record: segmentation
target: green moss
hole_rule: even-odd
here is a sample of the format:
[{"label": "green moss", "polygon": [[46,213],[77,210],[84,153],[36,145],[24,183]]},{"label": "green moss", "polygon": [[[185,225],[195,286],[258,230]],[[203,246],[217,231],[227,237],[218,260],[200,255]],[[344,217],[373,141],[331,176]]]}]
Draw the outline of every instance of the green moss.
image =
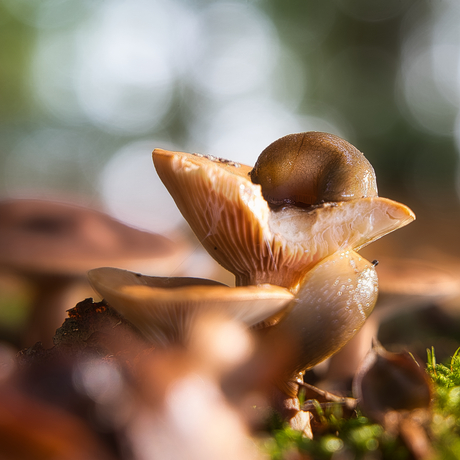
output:
[{"label": "green moss", "polygon": [[444,364],[436,362],[435,352],[433,347],[431,350],[427,350],[427,371],[431,377],[434,383],[433,418],[432,424],[433,438],[433,442],[437,455],[440,460],[460,459],[460,348],[456,351],[449,362]]},{"label": "green moss", "polygon": [[[358,412],[351,417],[344,417],[340,405],[332,405],[325,409],[315,401],[314,405],[320,425],[320,429],[313,440],[308,439],[282,422],[280,418],[274,415],[271,422],[271,438],[265,442],[263,448],[269,455],[272,460],[282,460],[290,458],[293,452],[303,454],[316,460],[330,460],[340,453],[353,460],[364,459],[368,460],[381,459],[401,460],[411,458],[407,449],[399,439],[386,432],[382,426],[372,422]],[[427,371],[433,381],[433,412],[429,435],[435,452],[434,460],[460,460],[460,347],[454,354],[448,363],[437,363],[434,348],[427,350]]]},{"label": "green moss", "polygon": [[347,418],[343,417],[341,405],[330,405],[327,409],[323,410],[319,403],[315,403],[321,425],[321,434],[316,436],[313,440],[303,437],[301,433],[292,429],[287,424],[280,426],[278,417],[274,416],[276,422],[271,426],[278,425],[272,432],[272,437],[264,443],[263,447],[272,460],[281,460],[289,458],[293,452],[307,455],[316,460],[329,460],[339,453],[344,454],[345,458],[370,460],[374,459],[403,460],[409,458],[408,452],[399,440],[385,432],[381,425],[373,423],[357,412],[353,417]]}]

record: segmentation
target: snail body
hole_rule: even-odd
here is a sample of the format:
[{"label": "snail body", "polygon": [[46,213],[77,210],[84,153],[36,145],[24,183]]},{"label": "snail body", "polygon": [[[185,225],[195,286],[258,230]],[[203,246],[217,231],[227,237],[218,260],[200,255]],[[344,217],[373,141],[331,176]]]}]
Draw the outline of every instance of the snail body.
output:
[{"label": "snail body", "polygon": [[287,204],[302,207],[317,205],[327,202],[337,202],[377,196],[377,187],[375,173],[371,165],[361,152],[348,142],[334,135],[320,132],[308,132],[284,136],[271,144],[262,152],[250,174],[251,181],[261,186],[264,197],[271,207],[283,206]]},{"label": "snail body", "polygon": [[280,343],[284,340],[289,340],[292,350],[286,361],[286,372],[277,384],[291,397],[296,396],[297,388],[295,384],[296,378],[307,370],[334,354],[346,344],[362,326],[372,311],[376,302],[378,293],[378,282],[375,266],[353,250],[336,252],[319,263],[307,273],[295,297],[287,307],[287,311],[279,323],[269,329],[264,338],[269,343]]}]

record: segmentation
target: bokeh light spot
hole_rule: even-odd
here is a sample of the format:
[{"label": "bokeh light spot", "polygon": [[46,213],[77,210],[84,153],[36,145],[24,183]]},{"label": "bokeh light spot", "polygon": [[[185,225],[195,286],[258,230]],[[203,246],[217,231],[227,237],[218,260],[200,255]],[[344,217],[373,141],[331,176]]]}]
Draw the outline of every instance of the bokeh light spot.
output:
[{"label": "bokeh light spot", "polygon": [[155,170],[152,159],[152,150],[156,147],[160,148],[173,149],[168,143],[151,140],[130,143],[118,151],[106,165],[99,178],[102,198],[111,215],[135,227],[160,233],[167,233],[177,228],[185,222],[169,193],[159,178]]}]

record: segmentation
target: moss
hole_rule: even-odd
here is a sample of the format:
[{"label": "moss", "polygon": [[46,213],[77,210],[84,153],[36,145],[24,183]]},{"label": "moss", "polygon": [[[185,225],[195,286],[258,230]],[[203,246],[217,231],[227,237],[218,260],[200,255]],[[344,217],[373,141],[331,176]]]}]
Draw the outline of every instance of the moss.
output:
[{"label": "moss", "polygon": [[434,348],[427,350],[427,372],[431,377],[435,385],[435,395],[434,400],[432,428],[434,441],[433,442],[438,458],[443,460],[456,459],[460,459],[460,347],[454,354],[448,363],[437,363]]},{"label": "moss", "polygon": [[292,454],[300,455],[300,458],[326,460],[333,458],[338,454],[343,454],[344,458],[357,459],[403,460],[409,458],[409,452],[398,438],[393,436],[386,432],[381,425],[372,422],[357,411],[352,417],[344,418],[340,404],[329,405],[324,411],[318,402],[316,407],[321,423],[320,433],[316,433],[313,440],[306,438],[299,432],[292,429],[286,424],[280,425],[278,416],[274,415],[270,426],[275,427],[272,432],[272,437],[264,442],[263,449],[268,453],[271,460],[281,460],[293,457],[299,458]]},{"label": "moss", "polygon": [[[271,437],[264,442],[263,448],[272,460],[281,460],[292,458],[327,460],[334,458],[339,453],[350,459],[383,459],[401,460],[412,458],[408,450],[399,438],[389,433],[380,425],[372,422],[357,411],[350,417],[344,417],[340,405],[333,405],[323,409],[320,403],[315,403],[316,414],[320,421],[320,429],[316,432],[313,440],[308,439],[282,422],[279,416],[273,415],[270,423]],[[460,347],[447,363],[437,363],[434,348],[427,351],[427,363],[426,370],[434,383],[434,393],[430,436],[435,453],[433,460],[460,460]]]}]

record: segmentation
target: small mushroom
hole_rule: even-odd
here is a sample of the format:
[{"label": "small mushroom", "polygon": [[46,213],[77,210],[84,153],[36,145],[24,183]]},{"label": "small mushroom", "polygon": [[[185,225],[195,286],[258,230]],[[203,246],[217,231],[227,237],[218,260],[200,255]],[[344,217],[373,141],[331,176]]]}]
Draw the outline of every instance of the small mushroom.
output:
[{"label": "small mushroom", "polygon": [[424,460],[436,458],[432,443],[432,415],[431,410],[434,391],[433,384],[424,367],[408,352],[394,353],[388,352],[377,341],[364,359],[353,381],[353,393],[357,400],[359,408],[365,416],[381,424],[387,433],[395,439],[398,435],[409,451],[409,458]]},{"label": "small mushroom", "polygon": [[100,212],[86,208],[57,202],[27,199],[13,199],[0,202],[0,268],[26,278],[35,289],[29,328],[26,334],[26,346],[41,340],[46,345],[51,345],[54,332],[62,323],[65,318],[65,310],[73,306],[66,303],[66,297],[70,288],[80,281],[86,281],[86,273],[89,269],[106,264],[154,272],[160,275],[170,273],[182,262],[184,245],[175,243],[163,236],[142,231],[129,227]]},{"label": "small mushroom", "polygon": [[249,327],[280,312],[293,298],[293,294],[284,288],[270,285],[250,286],[233,288],[211,280],[192,278],[167,278],[146,276],[115,268],[103,267],[88,271],[88,277],[93,287],[107,302],[142,332],[145,337],[158,345],[166,346],[172,343],[187,344],[191,327],[198,316],[211,313],[241,321]]},{"label": "small mushroom", "polygon": [[[325,133],[309,133],[285,137],[266,150],[254,168],[211,156],[154,149],[153,157],[156,170],[187,221],[208,252],[225,268],[235,275],[237,285],[268,283],[285,287],[295,292],[306,273],[321,260],[338,251],[358,250],[386,234],[411,222],[415,217],[411,210],[402,204],[376,196],[375,178],[372,169],[361,153],[355,149],[348,151],[349,144]],[[319,188],[307,183],[305,193],[298,190],[302,171],[308,170],[313,160],[317,176],[307,175],[315,184],[321,184],[319,193],[310,191]],[[270,169],[283,172],[276,175],[276,186],[271,189]],[[299,145],[317,149],[311,155],[302,151],[299,155]],[[280,187],[281,176],[289,185]],[[330,154],[324,153],[332,146],[335,150]],[[298,139],[314,139],[305,144]],[[294,167],[289,167],[284,163],[292,163],[295,157]],[[273,204],[288,204],[276,209]],[[287,172],[295,174],[292,182]],[[277,155],[271,155],[272,149]]]},{"label": "small mushroom", "polygon": [[391,411],[405,412],[417,409],[430,409],[433,395],[433,385],[429,376],[424,369],[409,352],[394,353],[386,351],[376,340],[366,356],[359,368],[353,382],[353,394],[358,399],[358,404],[365,415],[381,423],[385,423],[385,416]]}]

